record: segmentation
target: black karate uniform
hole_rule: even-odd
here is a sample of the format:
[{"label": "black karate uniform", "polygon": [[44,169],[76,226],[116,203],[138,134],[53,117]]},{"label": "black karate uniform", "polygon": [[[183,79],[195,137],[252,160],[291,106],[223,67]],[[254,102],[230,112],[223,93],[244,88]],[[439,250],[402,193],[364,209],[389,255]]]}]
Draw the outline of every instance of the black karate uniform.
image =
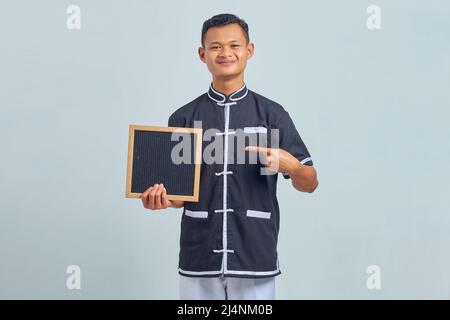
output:
[{"label": "black karate uniform", "polygon": [[[260,161],[249,163],[250,152],[243,151],[236,141],[237,133],[245,135],[245,146],[256,139],[260,145],[265,142],[267,147],[275,147],[271,139],[277,128],[279,148],[286,150],[298,159],[303,165],[313,165],[312,159],[295,126],[289,115],[281,105],[250,90],[245,85],[237,91],[227,96],[215,90],[211,85],[207,92],[177,110],[170,116],[168,124],[175,127],[194,127],[194,121],[200,121],[204,131],[213,128],[217,129],[211,143],[217,138],[223,139],[223,156],[221,163],[206,163],[202,156],[199,197],[199,202],[185,202],[181,224],[179,263],[179,273],[184,276],[203,277],[215,277],[220,276],[253,278],[275,276],[280,274],[277,252],[277,244],[280,215],[276,194],[277,174],[268,175],[260,174],[264,164]],[[246,155],[245,164],[240,164],[237,158],[239,153]],[[207,147],[210,141],[203,141],[203,152]],[[287,174],[283,173],[284,178],[290,178]]]}]

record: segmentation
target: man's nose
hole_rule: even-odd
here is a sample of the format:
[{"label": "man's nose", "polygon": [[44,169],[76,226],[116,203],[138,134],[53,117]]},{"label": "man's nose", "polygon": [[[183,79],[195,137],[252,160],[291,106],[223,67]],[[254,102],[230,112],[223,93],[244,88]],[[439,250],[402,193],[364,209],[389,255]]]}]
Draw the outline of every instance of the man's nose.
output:
[{"label": "man's nose", "polygon": [[223,46],[221,51],[220,52],[220,56],[226,57],[231,56],[232,56],[231,48],[228,46]]}]

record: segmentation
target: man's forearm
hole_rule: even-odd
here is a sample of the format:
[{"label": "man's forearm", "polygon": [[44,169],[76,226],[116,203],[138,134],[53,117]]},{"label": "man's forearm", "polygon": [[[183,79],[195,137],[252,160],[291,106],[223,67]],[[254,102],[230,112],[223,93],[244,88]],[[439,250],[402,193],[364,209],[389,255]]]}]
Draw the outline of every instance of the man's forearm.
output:
[{"label": "man's forearm", "polygon": [[301,164],[297,159],[297,162],[292,164],[291,169],[287,172],[291,178],[293,187],[299,191],[312,193],[316,189],[318,185],[317,175],[316,171],[314,167]]}]

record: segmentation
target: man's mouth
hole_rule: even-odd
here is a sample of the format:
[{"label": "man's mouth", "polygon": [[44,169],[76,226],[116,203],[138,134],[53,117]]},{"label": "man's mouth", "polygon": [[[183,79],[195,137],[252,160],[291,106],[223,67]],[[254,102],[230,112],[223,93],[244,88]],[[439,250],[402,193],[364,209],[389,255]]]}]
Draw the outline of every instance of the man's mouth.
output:
[{"label": "man's mouth", "polygon": [[233,60],[230,60],[228,61],[219,61],[217,62],[218,64],[223,66],[227,66],[231,65],[237,61]]}]

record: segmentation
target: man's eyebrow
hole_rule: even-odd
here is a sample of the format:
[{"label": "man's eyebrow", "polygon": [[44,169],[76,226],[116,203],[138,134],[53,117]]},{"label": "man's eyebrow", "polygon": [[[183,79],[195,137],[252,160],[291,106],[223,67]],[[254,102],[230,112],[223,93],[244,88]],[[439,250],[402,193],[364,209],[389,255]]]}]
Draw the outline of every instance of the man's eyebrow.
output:
[{"label": "man's eyebrow", "polygon": [[[214,41],[210,43],[208,44],[210,45],[217,44],[221,45],[219,44],[223,44],[222,43],[218,41]],[[227,42],[230,43],[237,43],[235,42],[239,43],[241,41],[237,40],[231,40]]]}]

